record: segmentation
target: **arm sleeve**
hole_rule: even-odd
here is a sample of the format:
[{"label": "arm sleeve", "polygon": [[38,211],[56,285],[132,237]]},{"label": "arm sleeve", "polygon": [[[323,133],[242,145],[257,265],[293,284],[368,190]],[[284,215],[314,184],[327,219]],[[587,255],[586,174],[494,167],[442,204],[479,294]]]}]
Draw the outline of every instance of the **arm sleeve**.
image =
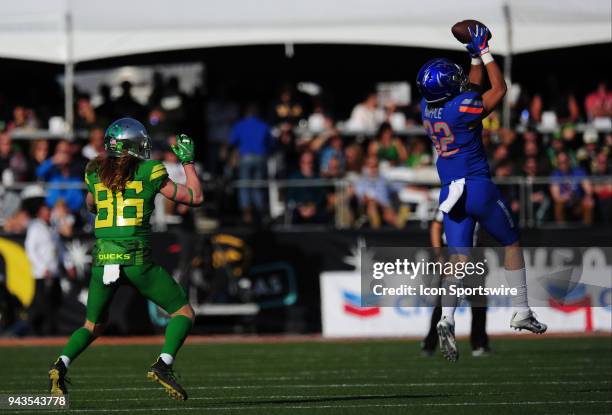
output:
[{"label": "arm sleeve", "polygon": [[151,172],[149,176],[149,181],[156,192],[159,192],[165,181],[169,178],[165,165],[159,161],[154,161],[156,162],[152,163]]},{"label": "arm sleeve", "polygon": [[85,183],[88,191],[91,193],[95,195],[93,185],[90,178],[88,173],[85,173],[84,178]]},{"label": "arm sleeve", "polygon": [[483,101],[481,95],[477,92],[471,91],[461,95],[456,105],[458,120],[466,124],[472,124],[480,121],[484,112]]}]

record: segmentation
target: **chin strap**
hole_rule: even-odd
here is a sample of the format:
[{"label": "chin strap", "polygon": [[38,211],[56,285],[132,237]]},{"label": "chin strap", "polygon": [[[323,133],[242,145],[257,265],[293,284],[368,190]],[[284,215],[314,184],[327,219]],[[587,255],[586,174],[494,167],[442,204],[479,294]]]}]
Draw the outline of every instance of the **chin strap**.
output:
[{"label": "chin strap", "polygon": [[174,200],[177,194],[178,188],[177,184],[175,183],[177,182],[172,181],[174,189],[173,192],[172,199]]},{"label": "chin strap", "polygon": [[189,206],[193,206],[193,192],[191,188],[188,188],[188,190],[190,197]]}]

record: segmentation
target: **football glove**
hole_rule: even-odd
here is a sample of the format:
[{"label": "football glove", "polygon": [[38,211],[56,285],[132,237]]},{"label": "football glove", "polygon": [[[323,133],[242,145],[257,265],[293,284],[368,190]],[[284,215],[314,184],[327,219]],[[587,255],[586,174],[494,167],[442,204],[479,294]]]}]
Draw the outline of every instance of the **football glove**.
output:
[{"label": "football glove", "polygon": [[171,149],[181,162],[183,165],[190,164],[194,162],[194,144],[193,139],[184,134],[181,134],[176,137],[176,144],[171,145]]},{"label": "football glove", "polygon": [[468,52],[469,56],[473,59],[480,58],[480,55],[478,51],[473,48],[471,44],[466,44],[465,46]]},{"label": "football glove", "polygon": [[479,57],[488,52],[489,52],[489,47],[488,43],[489,35],[489,29],[483,26],[477,25],[474,28],[468,27],[468,30],[471,36],[471,42],[466,45],[466,47],[472,57]]}]

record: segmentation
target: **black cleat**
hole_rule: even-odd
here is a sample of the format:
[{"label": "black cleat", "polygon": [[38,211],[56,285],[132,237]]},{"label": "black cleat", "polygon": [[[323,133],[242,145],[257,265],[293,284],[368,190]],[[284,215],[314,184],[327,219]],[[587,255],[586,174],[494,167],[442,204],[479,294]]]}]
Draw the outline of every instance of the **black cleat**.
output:
[{"label": "black cleat", "polygon": [[158,360],[152,365],[147,374],[148,379],[158,382],[165,390],[171,398],[178,400],[187,400],[187,393],[177,381],[172,366],[167,365],[160,357]]},{"label": "black cleat", "polygon": [[66,386],[66,382],[70,383],[66,376],[67,369],[62,360],[58,358],[48,371],[49,381],[49,392],[53,395],[67,395],[68,391]]}]

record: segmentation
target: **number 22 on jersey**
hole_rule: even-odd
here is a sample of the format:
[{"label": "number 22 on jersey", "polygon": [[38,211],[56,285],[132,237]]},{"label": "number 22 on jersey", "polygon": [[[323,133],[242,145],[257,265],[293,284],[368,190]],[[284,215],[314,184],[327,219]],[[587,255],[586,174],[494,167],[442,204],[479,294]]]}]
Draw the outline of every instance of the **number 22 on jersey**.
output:
[{"label": "number 22 on jersey", "polygon": [[452,150],[448,150],[448,145],[454,142],[455,138],[450,128],[446,122],[439,121],[432,124],[428,119],[423,122],[426,131],[433,143],[437,153],[441,157],[447,157],[458,152],[460,148],[456,148]]},{"label": "number 22 on jersey", "polygon": [[[144,200],[139,198],[124,198],[123,193],[118,191],[115,195],[102,183],[96,183],[94,186],[97,211],[95,222],[95,229],[117,226],[138,226],[142,225],[142,221],[144,208]],[[126,190],[131,189],[137,194],[141,193],[143,189],[143,181],[128,181],[126,184]],[[135,207],[136,216],[126,218],[124,214],[126,207]],[[105,199],[100,198],[103,193],[105,195]],[[101,217],[102,212],[106,214],[104,218]],[[112,203],[115,199],[116,203]]]}]

